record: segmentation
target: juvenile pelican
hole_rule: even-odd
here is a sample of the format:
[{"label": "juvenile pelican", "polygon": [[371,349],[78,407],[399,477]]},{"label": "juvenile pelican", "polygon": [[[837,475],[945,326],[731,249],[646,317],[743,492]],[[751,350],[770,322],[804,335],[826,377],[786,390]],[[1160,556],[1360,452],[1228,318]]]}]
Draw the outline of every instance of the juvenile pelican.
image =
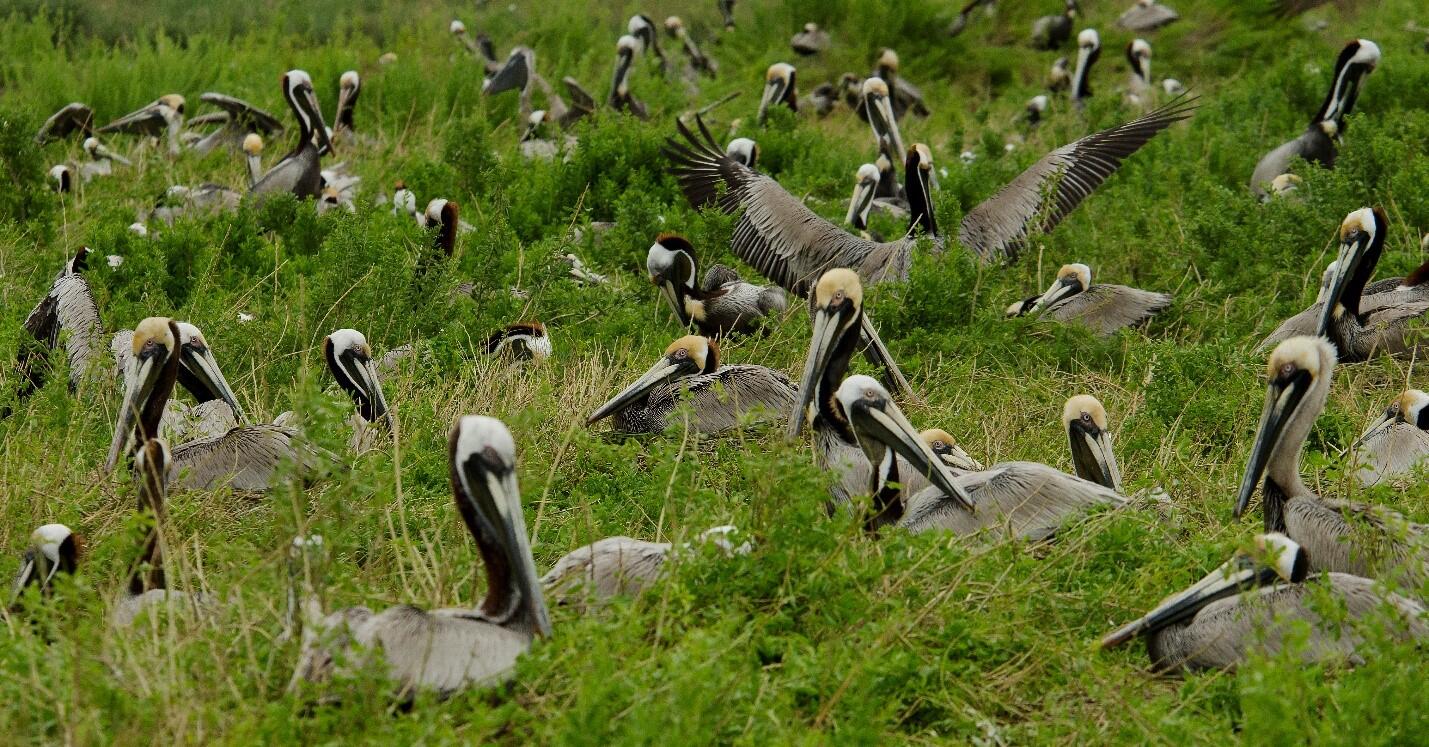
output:
[{"label": "juvenile pelican", "polygon": [[1387,478],[1411,471],[1429,456],[1429,394],[1417,389],[1409,389],[1400,394],[1384,412],[1383,416],[1370,426],[1353,446],[1361,466],[1357,473],[1358,480],[1365,486],[1377,484]]},{"label": "juvenile pelican", "polygon": [[1060,48],[1070,39],[1074,22],[1078,13],[1078,6],[1076,0],[1065,0],[1065,8],[1063,13],[1056,15],[1043,16],[1036,19],[1032,25],[1031,36],[1031,43],[1034,48],[1042,50],[1051,50]]},{"label": "juvenile pelican", "polygon": [[1072,76],[1070,92],[1072,100],[1079,110],[1084,108],[1086,101],[1092,94],[1090,83],[1090,73],[1092,67],[1100,57],[1101,47],[1098,32],[1094,29],[1087,28],[1078,33],[1078,51],[1076,63]]},{"label": "juvenile pelican", "polygon": [[283,95],[299,123],[298,138],[292,151],[252,185],[251,194],[262,195],[289,192],[300,198],[318,197],[323,189],[319,149],[330,152],[332,145],[316,97],[310,76],[305,71],[293,69],[282,76]]},{"label": "juvenile pelican", "polygon": [[1122,506],[1127,500],[1115,491],[1036,462],[1003,462],[984,470],[951,476],[951,484],[930,473],[931,485],[905,499],[902,493],[897,469],[889,470],[894,452],[920,472],[928,470],[928,446],[922,437],[911,427],[880,384],[868,376],[851,376],[839,387],[836,397],[858,442],[873,464],[883,465],[872,476],[872,488],[883,506],[901,506],[889,512],[899,525],[915,533],[942,529],[966,537],[986,531],[1029,540],[1050,539],[1059,528],[1095,509]]},{"label": "juvenile pelican", "polygon": [[1262,157],[1257,164],[1251,177],[1250,186],[1253,192],[1263,199],[1266,195],[1265,186],[1278,176],[1288,172],[1293,161],[1296,157],[1333,169],[1339,139],[1345,127],[1344,119],[1353,109],[1364,77],[1375,69],[1381,57],[1378,45],[1366,39],[1358,39],[1347,44],[1341,52],[1335,64],[1332,85],[1324,101],[1307,128],[1300,136],[1279,146]]},{"label": "juvenile pelican", "polygon": [[[1402,596],[1377,590],[1373,580],[1343,573],[1310,574],[1313,556],[1293,540],[1278,532],[1256,536],[1254,553],[1240,553],[1187,589],[1168,597],[1152,611],[1102,638],[1102,649],[1112,648],[1144,635],[1152,662],[1157,671],[1178,672],[1211,669],[1235,670],[1252,652],[1274,655],[1300,636],[1297,625],[1308,624],[1309,636],[1300,642],[1299,655],[1304,664],[1356,662],[1363,639],[1353,625],[1362,620],[1389,617],[1395,637],[1401,640],[1429,639],[1429,628],[1419,619],[1425,613],[1422,605]],[[1319,615],[1315,597],[1326,593],[1349,613],[1345,618]]]},{"label": "juvenile pelican", "polygon": [[1412,523],[1396,512],[1381,507],[1353,503],[1317,496],[1301,480],[1299,462],[1304,443],[1330,392],[1335,359],[1334,347],[1322,338],[1294,337],[1278,345],[1269,357],[1266,402],[1235,505],[1237,519],[1245,512],[1258,483],[1264,475],[1263,504],[1265,531],[1284,533],[1307,549],[1312,570],[1345,573],[1372,578],[1394,578],[1416,589],[1429,574],[1429,540],[1424,525]]},{"label": "juvenile pelican", "polygon": [[[586,421],[587,426],[612,415],[615,431],[630,434],[657,433],[687,424],[692,432],[707,435],[718,435],[736,428],[751,414],[757,419],[783,418],[794,403],[796,392],[788,378],[781,372],[757,365],[720,365],[718,343],[706,337],[689,335],[672,342],[655,365],[589,416]],[[681,411],[688,404],[688,414]]]},{"label": "juvenile pelican", "polygon": [[769,108],[775,105],[784,105],[794,112],[798,112],[798,101],[796,81],[796,69],[788,63],[780,62],[769,66],[766,72],[766,79],[757,115],[757,122],[762,125],[766,121]]},{"label": "juvenile pelican", "polygon": [[1137,325],[1168,307],[1173,302],[1171,296],[1113,284],[1092,284],[1090,268],[1086,264],[1075,263],[1062,266],[1051,286],[1028,307],[1022,308],[1020,313],[1037,314],[1061,322],[1085,326],[1102,335],[1109,335],[1122,328]]},{"label": "juvenile pelican", "polygon": [[486,687],[508,679],[518,657],[528,651],[535,637],[549,637],[552,628],[529,546],[517,480],[515,442],[505,424],[486,416],[462,416],[451,433],[448,445],[450,482],[457,508],[483,559],[487,577],[486,596],[480,607],[426,611],[404,604],[376,613],[365,607],[353,607],[331,613],[321,620],[313,636],[304,633],[305,643],[294,680],[323,682],[335,675],[361,670],[375,659],[385,662],[388,675],[400,685],[402,695],[409,697],[417,690],[429,689],[444,697],[470,687]]},{"label": "juvenile pelican", "polygon": [[80,102],[71,102],[55,112],[43,124],[33,139],[37,145],[44,145],[52,141],[65,138],[75,133],[88,137],[93,131],[93,112],[90,107]]},{"label": "juvenile pelican", "polygon": [[706,272],[703,282],[697,285],[698,267],[692,244],[685,237],[672,233],[660,233],[647,253],[647,269],[651,283],[658,287],[683,326],[694,324],[701,334],[710,337],[718,337],[728,333],[751,333],[757,330],[767,317],[783,313],[788,308],[784,291],[776,286],[759,286],[742,281],[735,271],[722,265],[711,266]]},{"label": "juvenile pelican", "polygon": [[747,554],[752,548],[748,541],[736,547],[731,540],[739,531],[733,526],[726,525],[714,527],[700,534],[694,543],[683,543],[677,547],[667,542],[650,542],[623,536],[608,537],[576,549],[558,559],[541,581],[549,597],[557,606],[588,601],[598,604],[617,596],[638,595],[660,578],[669,561],[697,550],[699,545],[713,544],[728,556]]},{"label": "juvenile pelican", "polygon": [[[716,203],[723,212],[739,214],[730,240],[733,252],[779,285],[802,296],[825,269],[853,266],[869,283],[906,279],[916,236],[881,244],[854,236],[812,212],[798,197],[790,194],[773,179],[739,165],[723,153],[697,115],[698,136],[677,118],[680,139],[669,138],[664,152],[689,203],[697,208]],[[1119,168],[1121,163],[1166,127],[1189,116],[1196,100],[1182,97],[1133,121],[1090,135],[1048,153],[1002,189],[966,213],[957,234],[958,241],[986,262],[1014,259],[1032,232],[1048,232]],[[909,201],[920,222],[933,219],[926,195],[931,179],[931,153],[915,144],[906,155],[910,167],[905,177]],[[935,250],[947,245],[947,238],[935,234],[932,240]]]},{"label": "juvenile pelican", "polygon": [[156,138],[167,135],[169,155],[176,156],[180,154],[180,141],[179,134],[183,124],[185,105],[185,98],[178,94],[167,94],[146,106],[109,123],[95,130],[96,134],[118,133],[137,134]]},{"label": "juvenile pelican", "polygon": [[618,111],[625,111],[641,119],[648,117],[646,105],[631,93],[629,82],[629,75],[634,59],[640,48],[640,42],[633,36],[626,35],[620,37],[617,44],[617,58],[612,79],[611,91],[607,101],[608,106]]},{"label": "juvenile pelican", "polygon": [[1118,18],[1116,25],[1124,29],[1135,32],[1148,31],[1159,29],[1179,19],[1179,13],[1155,0],[1137,0],[1134,4]]},{"label": "juvenile pelican", "polygon": [[517,322],[491,334],[484,344],[484,352],[489,355],[498,355],[517,361],[543,360],[550,357],[553,351],[552,345],[544,325],[539,322]]},{"label": "juvenile pelican", "polygon": [[828,49],[831,42],[828,32],[821,29],[816,23],[805,23],[801,31],[792,37],[790,42],[792,50],[802,56],[810,56],[818,54]]},{"label": "juvenile pelican", "polygon": [[79,537],[63,524],[45,524],[32,531],[29,546],[22,556],[19,570],[12,586],[12,603],[17,602],[28,586],[37,586],[42,593],[48,593],[58,573],[72,574],[76,571],[82,544]]},{"label": "juvenile pelican", "polygon": [[133,568],[126,594],[120,598],[111,612],[111,623],[118,628],[129,628],[140,614],[157,607],[187,607],[194,612],[200,612],[212,602],[206,595],[169,589],[163,561],[164,527],[168,520],[165,505],[170,468],[170,454],[167,444],[159,439],[149,439],[136,451],[133,469],[133,480],[138,500],[138,512],[151,514],[152,522],[143,543],[143,552]]}]

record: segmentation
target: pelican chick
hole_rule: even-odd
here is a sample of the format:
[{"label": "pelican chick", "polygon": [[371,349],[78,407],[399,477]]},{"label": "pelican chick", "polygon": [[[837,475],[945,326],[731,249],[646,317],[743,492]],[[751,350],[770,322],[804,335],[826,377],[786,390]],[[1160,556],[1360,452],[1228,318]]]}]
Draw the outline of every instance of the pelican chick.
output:
[{"label": "pelican chick", "polygon": [[710,337],[718,337],[728,333],[748,334],[758,330],[766,318],[783,313],[787,307],[784,291],[776,286],[759,286],[742,281],[735,271],[722,265],[714,265],[707,270],[703,282],[697,285],[698,268],[692,244],[685,237],[672,233],[660,233],[647,253],[647,270],[651,282],[658,287],[683,326],[694,324],[701,334]]},{"label": "pelican chick", "polygon": [[1109,335],[1123,328],[1139,324],[1168,307],[1173,300],[1171,296],[1113,284],[1092,284],[1090,268],[1086,264],[1075,263],[1062,266],[1052,284],[1025,312],[1062,322],[1083,325],[1102,335]]},{"label": "pelican chick", "polygon": [[1363,486],[1372,486],[1390,477],[1413,471],[1429,454],[1429,394],[1417,389],[1409,389],[1397,396],[1380,418],[1365,431],[1353,446],[1361,466],[1357,472],[1357,477]]}]

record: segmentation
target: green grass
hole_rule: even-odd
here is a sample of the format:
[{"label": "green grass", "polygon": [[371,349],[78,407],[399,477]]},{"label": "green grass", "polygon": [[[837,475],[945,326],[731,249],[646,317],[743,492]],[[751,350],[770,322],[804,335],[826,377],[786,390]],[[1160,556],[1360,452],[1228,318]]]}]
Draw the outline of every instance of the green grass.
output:
[{"label": "green grass", "polygon": [[[1156,677],[1140,644],[1102,655],[1092,648],[1099,636],[1198,578],[1259,529],[1257,519],[1232,521],[1230,508],[1263,400],[1258,339],[1312,301],[1340,219],[1363,204],[1384,205],[1392,223],[1380,275],[1416,267],[1420,232],[1429,226],[1428,63],[1415,0],[1384,0],[1352,13],[1320,9],[1329,30],[1263,20],[1232,0],[1174,1],[1184,20],[1153,36],[1155,77],[1175,76],[1202,96],[1196,118],[1158,137],[1074,215],[1009,268],[979,267],[959,252],[917,258],[910,282],[871,291],[869,309],[919,394],[903,408],[917,425],[944,427],[982,462],[1030,458],[1070,468],[1057,418],[1068,395],[1091,392],[1108,406],[1129,490],[1164,485],[1176,502],[1174,522],[1133,511],[1095,517],[1048,547],[975,547],[941,535],[864,537],[856,521],[823,516],[826,481],[809,452],[766,428],[707,443],[679,434],[621,441],[582,426],[584,415],[649,364],[681,331],[642,273],[646,248],[661,229],[689,234],[707,262],[728,257],[729,218],[692,212],[664,171],[659,148],[677,113],[741,90],[715,117],[760,141],[764,168],[828,219],[841,219],[855,168],[870,157],[866,125],[845,113],[752,124],[765,66],[790,57],[786,40],[807,19],[830,28],[836,45],[822,60],[794,60],[803,91],[846,70],[866,72],[881,45],[895,46],[935,114],[903,123],[904,140],[928,142],[945,173],[936,201],[945,228],[1050,148],[1134,115],[1121,101],[1126,35],[1111,23],[1130,1],[1085,3],[1105,46],[1085,118],[1060,101],[1047,123],[1027,134],[1016,119],[1055,56],[1021,47],[1030,20],[1060,4],[1002,2],[996,22],[978,18],[958,40],[941,36],[954,2],[822,0],[738,4],[739,30],[721,36],[713,1],[644,4],[561,2],[413,10],[395,4],[267,1],[229,6],[72,0],[57,6],[24,1],[0,26],[0,153],[7,182],[0,199],[0,359],[10,359],[24,335],[21,323],[67,255],[83,244],[126,261],[88,272],[108,330],[167,314],[199,324],[252,416],[302,409],[313,440],[342,453],[348,404],[331,386],[318,344],[334,328],[358,327],[379,351],[420,339],[420,360],[385,383],[401,427],[399,443],[353,459],[345,475],[255,498],[219,490],[170,496],[171,578],[228,600],[209,625],[165,617],[120,633],[104,622],[141,536],[129,483],[100,473],[120,394],[107,380],[68,394],[61,374],[0,424],[0,555],[17,556],[35,525],[64,521],[89,539],[84,571],[36,613],[7,617],[0,652],[0,742],[312,742],[1129,743],[1413,744],[1429,729],[1422,652],[1384,644],[1356,671],[1303,666],[1289,656],[1255,660],[1236,674]],[[298,651],[281,633],[289,538],[318,531],[331,551],[325,605],[472,605],[480,596],[480,562],[450,503],[443,446],[451,423],[466,412],[501,417],[517,437],[527,520],[539,566],[607,534],[680,541],[718,523],[739,524],[758,546],[747,558],[697,557],[645,595],[589,616],[553,610],[554,637],[535,645],[508,686],[396,711],[376,676],[334,685],[344,704],[311,712],[307,698],[284,694]],[[75,143],[35,150],[28,139],[45,115],[72,99],[89,102],[106,121],[168,92],[224,91],[288,116],[276,82],[288,67],[308,69],[330,114],[340,72],[355,67],[365,76],[357,121],[379,144],[341,157],[365,180],[357,213],[319,216],[291,200],[132,236],[125,227],[171,183],[242,183],[241,162],[224,152],[172,161],[120,137],[111,142],[136,165],[61,199],[42,183],[48,165],[83,156]],[[481,98],[481,73],[445,32],[451,17],[491,34],[500,50],[527,43],[549,79],[572,74],[603,99],[624,20],[636,10],[681,16],[722,70],[695,98],[642,62],[631,86],[652,108],[649,123],[604,113],[576,129],[581,143],[565,164],[520,159],[515,97]],[[1355,35],[1377,41],[1385,60],[1367,81],[1334,172],[1306,169],[1300,200],[1258,205],[1245,187],[1258,156],[1301,130],[1321,99],[1338,48]],[[1422,481],[1365,494],[1346,475],[1347,446],[1401,387],[1426,383],[1408,359],[1343,367],[1305,463],[1312,488],[1387,504],[1421,521],[1429,519],[1429,492]],[[1098,279],[1175,293],[1177,303],[1145,328],[1100,341],[1079,330],[1001,317],[1007,303],[1043,290],[1063,262],[1086,261]],[[420,276],[416,268],[430,237],[370,202],[401,178],[425,201],[450,197],[477,231],[461,238],[455,258]],[[724,358],[797,372],[809,337],[807,316],[798,305],[765,336],[727,342]],[[542,366],[509,368],[478,354],[489,330],[531,317],[548,323],[557,354]],[[558,257],[572,251],[613,282],[602,288],[574,286]],[[567,227],[614,220],[611,231],[572,242]],[[462,280],[477,282],[474,299],[448,297]],[[15,390],[6,365],[0,404]],[[291,141],[269,143],[270,164]]]}]

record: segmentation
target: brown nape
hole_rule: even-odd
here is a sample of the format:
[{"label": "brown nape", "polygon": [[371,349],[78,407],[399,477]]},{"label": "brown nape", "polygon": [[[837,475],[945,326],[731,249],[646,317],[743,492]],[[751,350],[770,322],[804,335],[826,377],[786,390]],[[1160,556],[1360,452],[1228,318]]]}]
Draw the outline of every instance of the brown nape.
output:
[{"label": "brown nape", "polygon": [[664,232],[657,235],[655,241],[670,250],[683,250],[690,253],[693,257],[694,251],[692,243],[685,237],[679,234],[671,232]]},{"label": "brown nape", "polygon": [[702,373],[706,374],[713,373],[718,370],[720,357],[719,346],[716,340],[712,338],[706,338],[708,347],[705,364],[703,368]]},{"label": "brown nape", "polygon": [[1402,285],[1409,287],[1417,287],[1429,283],[1429,260],[1426,260],[1405,277]]},{"label": "brown nape", "polygon": [[[506,603],[512,595],[511,570],[507,556],[496,543],[496,538],[489,535],[475,509],[474,497],[466,494],[459,472],[463,467],[457,463],[457,447],[461,429],[457,426],[452,428],[448,442],[449,466],[449,481],[458,510],[471,535],[475,540],[484,565],[487,579],[487,594],[479,608],[486,617],[499,621],[511,611]],[[468,460],[479,461],[481,455],[472,455]],[[497,531],[497,527],[490,527],[491,532]]]},{"label": "brown nape", "polygon": [[[138,495],[138,511],[142,513],[146,511],[151,512],[152,524],[147,531],[142,553],[131,574],[129,590],[132,595],[139,595],[149,590],[166,588],[159,525],[165,520],[164,493],[165,489],[163,472],[167,466],[162,446],[156,441],[146,440],[141,447],[145,457],[143,463],[149,468],[136,475],[136,491]],[[136,459],[136,470],[140,469]]]},{"label": "brown nape", "polygon": [[437,248],[441,249],[447,257],[451,257],[454,251],[459,223],[459,211],[457,203],[448,201],[442,209],[442,223],[436,241]]},{"label": "brown nape", "polygon": [[177,379],[180,362],[180,333],[176,322],[170,318],[168,325],[175,347],[169,351],[158,379],[149,397],[144,403],[135,427],[134,440],[137,445],[145,444],[149,439],[158,437],[161,420]]}]

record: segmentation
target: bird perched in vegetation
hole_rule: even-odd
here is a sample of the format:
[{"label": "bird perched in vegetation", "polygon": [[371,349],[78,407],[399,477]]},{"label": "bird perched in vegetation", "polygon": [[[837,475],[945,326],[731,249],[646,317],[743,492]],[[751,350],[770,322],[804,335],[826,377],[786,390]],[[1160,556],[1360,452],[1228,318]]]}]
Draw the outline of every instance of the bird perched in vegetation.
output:
[{"label": "bird perched in vegetation", "polygon": [[1114,284],[1092,283],[1090,269],[1086,264],[1074,263],[1062,266],[1051,286],[1040,296],[1015,304],[1008,309],[1008,316],[1036,315],[1066,323],[1073,323],[1088,327],[1099,334],[1107,335],[1125,327],[1137,325],[1168,307],[1172,302],[1172,296]]}]

